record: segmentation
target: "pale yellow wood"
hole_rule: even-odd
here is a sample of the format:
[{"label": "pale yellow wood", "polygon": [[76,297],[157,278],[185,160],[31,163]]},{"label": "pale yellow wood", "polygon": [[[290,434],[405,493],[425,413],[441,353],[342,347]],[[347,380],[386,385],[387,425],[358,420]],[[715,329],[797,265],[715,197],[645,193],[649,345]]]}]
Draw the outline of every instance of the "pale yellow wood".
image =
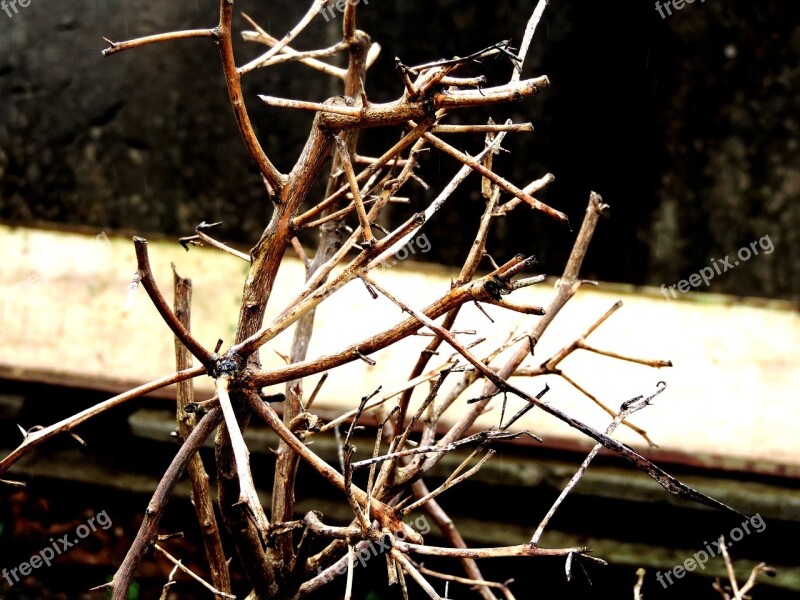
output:
[{"label": "pale yellow wood", "polygon": [[[551,326],[529,364],[535,367],[586,329],[619,298],[625,305],[588,339],[593,346],[628,355],[672,360],[675,367],[658,370],[580,351],[561,366],[577,382],[613,408],[632,396],[651,393],[662,378],[670,385],[653,405],[633,418],[665,452],[676,452],[687,458],[757,471],[800,473],[799,394],[800,316],[785,303],[773,302],[766,307],[734,299],[705,295],[702,303],[690,294],[669,302],[656,290],[635,290],[605,285],[583,288]],[[136,268],[132,241],[98,233],[87,235],[0,226],[0,366],[5,374],[17,369],[46,371],[48,380],[92,379],[102,389],[120,381],[142,382],[172,372],[174,363],[172,337],[141,288],[126,312],[127,289]],[[160,287],[170,303],[172,296],[171,262],[194,282],[193,329],[197,338],[210,349],[222,338],[226,347],[233,339],[246,263],[216,250],[194,248],[188,253],[176,242],[150,242],[150,259]],[[404,318],[397,308],[382,298],[373,301],[360,281],[353,281],[321,306],[308,357],[332,352],[380,330],[386,324]],[[360,362],[335,370],[317,401],[324,408],[352,407],[382,384],[385,390],[400,386],[429,338],[415,337],[373,356],[378,362],[374,368]],[[377,268],[371,274],[406,302],[420,308],[448,289],[457,269],[421,266],[408,260],[388,269]],[[537,319],[486,307],[497,323],[492,324],[473,306],[466,306],[456,328],[475,329],[488,340],[475,350],[479,355],[497,345],[516,321]],[[602,430],[610,418],[563,380],[550,376],[548,402]],[[285,307],[304,279],[300,262],[288,258],[282,267],[267,317]],[[544,414],[533,411],[521,425],[550,440],[591,445],[589,441]],[[552,295],[554,279],[514,294],[515,302],[546,305]],[[290,331],[276,338],[261,351],[265,367],[283,364],[276,352],[288,353]],[[620,427],[618,437],[641,448],[641,438]],[[536,393],[544,381],[519,379],[516,383]],[[497,425],[499,409],[484,416],[483,425]],[[211,394],[210,379],[198,379],[200,394]],[[518,410],[521,402],[511,398],[508,411]],[[443,345],[439,360],[451,352]],[[318,378],[305,382],[309,392]],[[42,398],[43,407],[54,399]]]}]

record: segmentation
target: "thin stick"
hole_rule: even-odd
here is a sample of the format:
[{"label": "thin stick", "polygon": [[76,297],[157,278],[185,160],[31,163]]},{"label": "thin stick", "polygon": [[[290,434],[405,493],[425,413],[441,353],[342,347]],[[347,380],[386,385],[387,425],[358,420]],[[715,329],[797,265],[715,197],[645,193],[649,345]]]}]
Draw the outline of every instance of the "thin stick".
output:
[{"label": "thin stick", "polygon": [[453,446],[449,446],[445,447],[437,446],[422,446],[416,448],[398,451],[374,457],[353,463],[352,464],[352,469],[359,469],[374,465],[389,460],[394,460],[398,458],[434,452],[448,452],[456,448]]},{"label": "thin stick", "polygon": [[639,568],[636,572],[637,577],[637,581],[634,587],[634,600],[644,600],[641,592],[644,582],[644,578],[646,573],[645,569]]},{"label": "thin stick", "polygon": [[[555,176],[548,172],[546,175],[532,182],[523,188],[523,192],[530,194],[543,189],[555,181]],[[520,198],[514,197],[496,209],[492,216],[501,216],[506,214],[518,206],[523,201]]]},{"label": "thin stick", "polygon": [[545,309],[539,306],[523,305],[518,304],[505,300],[497,300],[490,298],[487,303],[519,313],[529,315],[534,315],[541,316],[545,314]]},{"label": "thin stick", "polygon": [[359,187],[350,157],[346,142],[340,135],[334,136],[343,168],[350,186],[356,211],[364,237],[364,243],[368,245],[374,244],[374,237],[372,233],[369,220],[361,198]]},{"label": "thin stick", "polygon": [[354,567],[354,563],[355,551],[353,546],[348,545],[347,560],[348,565],[347,572],[347,576],[345,594],[345,600],[351,600],[352,594],[353,579]]},{"label": "thin stick", "polygon": [[104,37],[104,41],[109,44],[109,47],[101,51],[102,56],[109,56],[130,49],[150,44],[182,39],[205,37],[216,38],[218,32],[214,29],[199,29],[197,30],[186,30],[157,34],[120,42],[116,42]]},{"label": "thin stick", "polygon": [[549,3],[549,0],[539,0],[527,24],[519,50],[517,52],[518,62],[515,62],[514,70],[510,82],[519,81],[521,77],[523,64],[525,59],[537,27],[543,15],[545,9]]},{"label": "thin stick", "polygon": [[[364,510],[366,514],[370,514],[370,502],[375,491],[375,487],[374,486],[377,467],[377,462],[370,467],[366,489],[367,499]],[[375,442],[372,455],[373,459],[379,456],[380,452],[381,441],[383,436],[383,431],[387,420],[391,418],[392,414],[390,414],[380,425],[377,430]],[[353,468],[354,470],[356,468],[354,463]]]},{"label": "thin stick", "polygon": [[200,344],[179,321],[169,306],[158,288],[150,266],[146,239],[139,237],[133,238],[137,258],[139,279],[162,318],[181,342],[201,363],[204,367],[209,368],[214,359],[213,355]]},{"label": "thin stick", "polygon": [[[315,58],[331,56],[347,48],[347,44],[343,42],[338,42],[337,44],[316,50],[302,51],[295,51],[288,47],[284,47],[279,54],[262,63],[257,59],[239,68],[238,71],[242,75],[258,67],[266,67],[289,62],[300,62],[312,67],[332,75],[341,76],[337,71],[340,69],[322,61],[314,61]],[[246,41],[260,41],[266,43],[260,32],[254,32],[242,31],[242,38]]]},{"label": "thin stick", "polygon": [[184,572],[218,597],[230,598],[234,600],[237,599],[235,595],[219,590],[186,567],[175,557],[157,543],[154,543],[154,548],[160,552],[179,569]]},{"label": "thin stick", "polygon": [[[192,500],[200,527],[200,531],[214,586],[226,595],[230,590],[230,576],[221,540],[210,491],[208,476],[199,453],[196,453],[190,461],[187,468],[192,487]],[[177,416],[178,432],[182,440],[186,440],[196,425],[197,417],[185,410],[194,400],[192,380],[185,380],[177,384]],[[179,275],[173,263],[174,303],[176,316],[187,331],[191,330],[192,281]],[[174,341],[176,362],[176,369],[181,370],[191,367],[191,354],[176,336]]]},{"label": "thin stick", "polygon": [[570,554],[586,554],[592,550],[587,547],[579,547],[548,549],[538,547],[527,544],[501,547],[479,548],[450,548],[415,544],[397,540],[394,544],[395,548],[405,553],[412,553],[430,556],[455,557],[464,557],[479,559],[509,557],[556,556],[566,556]]},{"label": "thin stick", "polygon": [[[459,583],[473,587],[493,588],[498,589],[503,593],[507,600],[515,600],[515,598],[506,584],[495,582],[487,581],[483,579],[471,579],[447,574],[436,571],[420,566],[418,566],[420,573],[448,581]],[[492,594],[491,598],[495,598]]]},{"label": "thin stick", "polygon": [[[351,2],[346,3],[344,12],[342,26],[343,36],[343,41],[349,43],[355,39],[356,35],[356,16],[357,2]],[[330,3],[332,0],[328,0]]]},{"label": "thin stick", "polygon": [[[582,477],[596,455],[602,449],[603,445],[598,443],[593,448],[551,507],[540,523],[530,541],[531,545],[538,545],[540,539],[547,525],[559,507],[565,499]],[[666,384],[660,383],[658,391],[653,395],[642,401],[636,400],[625,403],[614,419],[608,426],[605,431],[605,435],[611,435],[622,422],[631,414],[647,406],[652,398],[659,394],[666,388]]]},{"label": "thin stick", "polygon": [[47,427],[33,431],[29,431],[21,444],[16,449],[0,462],[0,475],[4,474],[7,470],[21,458],[33,450],[36,446],[60,433],[69,433],[71,429],[96,416],[129,400],[136,398],[178,382],[203,375],[207,370],[203,367],[197,367],[163,377],[137,387],[97,404]]},{"label": "thin stick", "polygon": [[736,579],[736,575],[727,548],[725,541],[724,535],[721,535],[719,539],[718,547],[721,551],[723,556],[729,581],[730,582],[734,600],[743,600]]},{"label": "thin stick", "polygon": [[464,153],[453,147],[431,133],[427,133],[423,136],[434,147],[458,160],[492,181],[505,191],[523,200],[527,203],[535,210],[540,211],[557,220],[568,224],[569,220],[565,214],[556,210],[534,198],[516,186],[487,168]]},{"label": "thin stick", "polygon": [[532,123],[508,123],[506,124],[486,124],[464,125],[435,125],[431,131],[433,133],[476,133],[499,132],[530,132],[534,131]]},{"label": "thin stick", "polygon": [[269,523],[255,489],[249,462],[249,452],[233,409],[228,391],[229,387],[229,379],[226,375],[216,379],[216,390],[235,459],[239,484],[239,502],[247,507],[252,518],[263,540],[266,540]]},{"label": "thin stick", "polygon": [[163,515],[164,508],[191,457],[198,451],[204,442],[222,420],[221,409],[213,409],[203,417],[178,451],[158,485],[149,504],[140,528],[125,558],[110,582],[101,587],[110,587],[113,591],[111,600],[125,600],[128,596],[129,587],[141,559],[156,537],[159,523]]},{"label": "thin stick", "polygon": [[357,107],[352,107],[333,104],[282,98],[268,95],[258,95],[258,98],[262,100],[266,105],[282,108],[289,108],[321,112],[353,117],[359,117],[362,113],[362,109]]},{"label": "thin stick", "polygon": [[307,410],[311,408],[317,396],[330,374],[326,372],[321,376],[316,385],[305,405],[302,409]]},{"label": "thin stick", "polygon": [[633,357],[605,350],[595,348],[581,341],[579,345],[580,348],[597,354],[625,361],[657,368],[672,367],[673,365],[670,360],[648,359]]},{"label": "thin stick", "polygon": [[297,24],[278,41],[272,48],[259,58],[255,60],[265,62],[283,50],[285,46],[292,42],[314,18],[326,4],[332,0],[314,0],[312,5]]},{"label": "thin stick", "polygon": [[175,576],[178,571],[178,567],[179,566],[175,565],[170,572],[168,576],[168,580],[162,588],[162,591],[159,600],[168,600],[169,589],[175,584]]},{"label": "thin stick", "polygon": [[202,231],[198,231],[197,234],[200,239],[212,246],[243,260],[249,263],[251,259],[249,255],[234,249],[227,245],[216,240]]},{"label": "thin stick", "polygon": [[776,570],[772,567],[763,562],[761,562],[752,569],[749,577],[746,583],[741,587],[740,592],[743,598],[746,598],[745,594],[751,590],[755,586],[758,575],[763,572],[771,576],[776,575]]},{"label": "thin stick", "polygon": [[233,2],[229,0],[220,0],[220,18],[218,28],[218,43],[222,65],[225,76],[231,106],[244,143],[266,181],[273,190],[279,190],[288,178],[280,173],[266,155],[254,131],[246,106],[241,86],[240,76],[237,70],[233,48],[231,23],[233,11]]},{"label": "thin stick", "polygon": [[405,513],[410,512],[423,505],[454,486],[478,472],[485,462],[494,455],[495,451],[491,450],[481,458],[477,464],[464,473],[455,477],[449,477],[442,485],[437,488],[403,509]]},{"label": "thin stick", "polygon": [[[246,14],[242,12],[242,16],[256,29],[255,35],[248,35],[252,33],[246,31],[242,33],[244,39],[250,41],[259,41],[270,46],[274,46],[278,44],[279,40],[268,33],[255,23],[255,21]],[[299,62],[328,74],[341,78],[345,78],[346,70],[312,58],[298,58]],[[244,74],[262,65],[259,62],[261,58],[258,58],[239,69],[240,74]],[[281,55],[287,55],[293,57],[303,54],[294,50],[286,43],[281,50]],[[270,64],[274,60],[280,58],[280,56],[276,56],[265,62],[263,66]]]},{"label": "thin stick", "polygon": [[419,572],[416,568],[406,556],[399,552],[393,547],[391,551],[392,558],[398,562],[406,572],[412,576],[412,577],[428,595],[433,600],[443,600],[424,577]]}]

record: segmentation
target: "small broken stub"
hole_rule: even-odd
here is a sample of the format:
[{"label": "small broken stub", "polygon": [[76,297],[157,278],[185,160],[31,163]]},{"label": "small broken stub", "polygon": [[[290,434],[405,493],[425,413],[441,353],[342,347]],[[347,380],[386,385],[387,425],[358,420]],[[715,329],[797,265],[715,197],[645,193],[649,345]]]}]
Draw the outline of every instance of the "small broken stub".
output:
[{"label": "small broken stub", "polygon": [[506,284],[496,277],[493,277],[486,281],[483,286],[485,291],[493,300],[497,301],[501,300],[501,296],[509,293],[509,290]]},{"label": "small broken stub", "polygon": [[225,376],[231,377],[235,377],[240,373],[241,363],[238,356],[224,356],[214,363],[209,372],[210,376],[215,379]]}]

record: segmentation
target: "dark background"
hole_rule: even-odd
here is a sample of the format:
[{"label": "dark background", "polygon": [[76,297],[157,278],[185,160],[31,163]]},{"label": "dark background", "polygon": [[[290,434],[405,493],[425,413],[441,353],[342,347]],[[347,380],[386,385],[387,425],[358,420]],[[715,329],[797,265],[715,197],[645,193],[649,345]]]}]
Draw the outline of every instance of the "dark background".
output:
[{"label": "dark background", "polygon": [[[650,2],[555,1],[547,10],[526,63],[525,76],[549,75],[553,86],[538,98],[491,112],[496,121],[509,116],[534,123],[535,133],[516,135],[504,144],[512,153],[499,159],[499,171],[521,185],[552,171],[557,181],[540,196],[579,224],[591,189],[612,206],[612,218],[599,227],[583,273],[588,277],[637,284],[670,285],[767,234],[776,248],[714,279],[709,291],[795,299],[800,288],[800,186],[797,108],[800,104],[800,4],[791,0],[744,3],[714,1],[690,3],[663,20]],[[270,213],[261,181],[237,134],[213,43],[202,39],[156,45],[102,58],[103,36],[118,40],[175,29],[211,26],[217,19],[215,2],[145,3],[130,0],[50,3],[37,0],[12,18],[0,14],[0,219],[16,223],[53,222],[85,225],[100,230],[188,235],[200,221],[224,220],[222,236],[246,248],[258,238]],[[375,0],[361,9],[359,25],[384,47],[380,60],[369,72],[366,91],[374,102],[397,98],[403,89],[392,65],[395,55],[410,64],[471,52],[508,37],[518,44],[533,3],[444,1],[425,3]],[[255,96],[260,93],[320,101],[340,91],[336,82],[306,67],[280,66],[244,77],[251,116],[268,154],[282,171],[291,169],[307,133],[311,115],[284,109],[267,109]],[[537,254],[546,273],[560,273],[574,234],[523,208],[497,225],[489,249],[499,261],[519,252]],[[463,258],[482,207],[475,177],[427,228],[433,247],[423,258],[455,265]],[[245,11],[278,37],[297,21],[307,2],[237,2],[235,30],[249,29],[240,12]],[[386,217],[397,221],[425,204],[458,167],[452,160],[433,155],[420,169],[434,191],[412,184],[404,189],[413,205]],[[341,24],[340,16],[327,22],[320,18],[292,45],[303,50],[335,42]],[[506,81],[511,67],[506,59],[491,59],[473,69],[494,84]],[[379,129],[363,136],[363,152],[385,147],[397,133]],[[237,41],[239,65],[261,53],[264,47]],[[482,143],[480,135],[447,139],[475,153]],[[463,114],[463,121],[482,122],[486,113]]]}]

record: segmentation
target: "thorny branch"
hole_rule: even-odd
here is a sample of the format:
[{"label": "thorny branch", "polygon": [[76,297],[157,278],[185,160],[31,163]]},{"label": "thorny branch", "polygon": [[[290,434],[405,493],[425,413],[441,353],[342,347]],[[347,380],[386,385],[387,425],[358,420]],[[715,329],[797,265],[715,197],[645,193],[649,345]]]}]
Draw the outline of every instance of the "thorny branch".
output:
[{"label": "thorny branch", "polygon": [[[366,74],[381,48],[357,27],[358,2],[347,2],[341,17],[341,40],[324,48],[300,51],[290,46],[333,0],[314,0],[300,21],[281,37],[272,35],[245,15],[254,31],[243,32],[244,40],[269,46],[267,52],[237,68],[233,45],[233,0],[219,0],[219,23],[211,28],[160,33],[126,41],[107,41],[105,56],[155,43],[207,37],[216,43],[236,126],[265,183],[273,212],[257,244],[245,255],[212,238],[204,221],[183,245],[204,243],[248,262],[235,340],[225,351],[205,349],[189,332],[187,283],[176,276],[176,311],[167,306],[151,272],[145,239],[134,238],[138,278],[175,338],[179,372],[115,397],[53,425],[25,430],[22,444],[0,463],[0,476],[42,442],[124,402],[173,383],[187,382],[179,387],[178,418],[182,445],[156,490],[129,553],[110,583],[115,600],[124,598],[144,552],[154,544],[164,508],[182,471],[189,469],[213,585],[205,584],[219,597],[229,597],[230,579],[214,518],[207,478],[197,451],[216,428],[216,470],[219,510],[255,599],[301,598],[325,585],[348,563],[348,591],[353,584],[353,552],[369,543],[384,546],[388,582],[398,584],[406,598],[412,579],[429,598],[442,598],[427,578],[470,584],[484,600],[496,600],[495,591],[513,599],[509,584],[484,581],[476,561],[483,558],[558,556],[570,561],[590,551],[586,547],[546,549],[537,546],[549,519],[603,446],[647,472],[672,494],[726,510],[733,510],[674,479],[635,451],[609,437],[615,428],[651,400],[638,398],[623,405],[618,413],[608,408],[558,368],[562,360],[578,349],[656,368],[671,366],[669,362],[642,359],[590,346],[585,340],[619,305],[615,305],[582,335],[537,367],[522,367],[555,317],[582,285],[579,272],[600,216],[609,208],[597,193],[591,193],[585,217],[552,301],[544,308],[524,304],[508,296],[545,278],[530,274],[536,259],[520,254],[498,267],[487,253],[487,241],[496,219],[525,208],[567,224],[567,215],[534,197],[555,179],[549,172],[525,185],[514,183],[497,171],[493,159],[506,135],[534,130],[530,123],[447,124],[449,115],[474,107],[489,107],[533,98],[550,87],[546,75],[522,78],[524,60],[548,1],[538,1],[517,51],[508,40],[462,56],[409,66],[395,60],[404,94],[392,102],[370,102],[365,86]],[[474,474],[493,456],[488,445],[526,434],[509,428],[535,407],[594,439],[597,444],[528,543],[498,548],[470,548],[436,498]],[[485,206],[470,250],[453,285],[422,309],[390,292],[374,271],[407,244],[475,171]],[[299,100],[264,94],[259,97],[270,105],[316,112],[305,146],[288,173],[280,173],[259,141],[246,107],[240,79],[255,69],[290,62],[313,68],[342,81],[344,95],[328,99]],[[374,353],[417,334],[434,335],[404,382],[325,423],[313,412],[320,387],[330,370],[356,360],[375,365]],[[407,318],[367,338],[323,356],[308,356],[317,307],[357,278],[376,299],[380,294],[401,308]],[[509,382],[510,377],[555,375],[571,383],[612,414],[613,422],[603,434],[541,400],[547,386],[536,396]],[[422,152],[435,152],[455,160],[461,168],[424,211],[407,215],[399,226],[386,226],[384,207],[414,194],[397,195],[411,181],[426,185],[415,171]],[[300,461],[310,466],[348,502],[353,516],[348,527],[327,526],[315,512],[295,521],[295,486]],[[523,335],[510,334],[502,346],[486,351],[455,327],[460,308],[468,303],[485,303],[523,315]],[[254,414],[279,436],[269,519],[259,498],[243,434]],[[265,323],[266,310],[280,266],[291,246],[306,266],[306,282],[293,299]],[[308,442],[349,421],[340,470],[325,462]],[[374,159],[358,153],[360,130],[395,127],[401,137]],[[424,479],[450,451],[475,442],[477,449],[431,492]],[[488,57],[500,57],[512,67],[508,82],[485,87],[485,78],[472,76],[463,69]],[[451,547],[431,546],[402,518],[417,507],[432,517]],[[259,350],[294,325],[294,338],[284,366],[262,369]],[[428,570],[411,559],[411,555],[454,557],[462,563],[467,578]],[[353,437],[357,422],[379,423],[370,458],[355,460]],[[468,436],[478,417],[502,396],[499,429]],[[439,134],[485,134],[483,149],[474,155],[440,139]],[[194,404],[189,380],[204,373],[215,379],[216,396]],[[263,387],[284,383],[283,418],[270,406]],[[315,228],[320,242],[312,258],[298,235]],[[471,402],[457,402],[472,384],[483,379],[482,390]],[[314,185],[331,160],[325,192],[317,197]],[[506,421],[506,402],[522,399],[524,406]],[[353,482],[356,469],[369,467],[365,489]],[[304,378],[321,375],[314,392],[306,399]],[[412,395],[427,386],[426,400],[415,406]],[[344,51],[347,68],[326,62]],[[489,258],[492,271],[477,277],[483,258]],[[208,411],[195,423],[188,406]],[[203,365],[191,369],[187,350]],[[453,353],[440,353],[443,341]],[[325,548],[312,554],[319,541]]]},{"label": "thorny branch", "polygon": [[718,577],[712,587],[716,591],[722,596],[723,600],[746,600],[751,597],[746,594],[755,586],[757,578],[760,574],[764,573],[771,577],[776,576],[776,570],[772,567],[763,562],[756,565],[752,570],[745,584],[740,587],[737,582],[735,570],[729,553],[727,549],[728,545],[725,541],[724,536],[720,536],[718,547],[721,549],[728,577],[729,586],[724,585]]},{"label": "thorny branch", "polygon": [[[199,453],[195,453],[187,467],[192,486],[192,498],[201,532],[213,584],[219,592],[218,597],[228,596],[231,588],[230,576],[215,514],[207,473]],[[186,409],[194,399],[192,380],[187,380],[177,384],[177,411],[178,433],[182,440],[187,440],[197,423],[197,417]],[[192,280],[181,277],[173,265],[175,297],[174,301],[176,317],[188,333],[191,327]],[[190,367],[191,361],[188,350],[177,337],[175,343],[176,366],[178,370]],[[170,556],[164,551],[165,556]]]}]

